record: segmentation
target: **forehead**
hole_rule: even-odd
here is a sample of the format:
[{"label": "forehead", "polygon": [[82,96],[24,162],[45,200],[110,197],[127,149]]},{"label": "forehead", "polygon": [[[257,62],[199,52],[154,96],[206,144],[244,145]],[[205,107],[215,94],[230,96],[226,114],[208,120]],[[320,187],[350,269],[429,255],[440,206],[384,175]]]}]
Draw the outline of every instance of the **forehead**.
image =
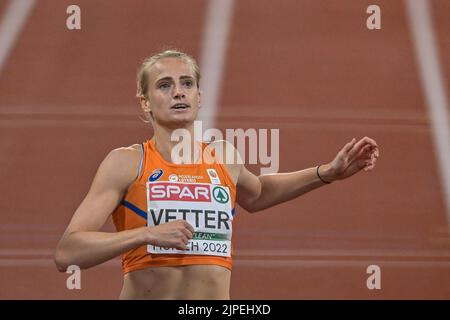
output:
[{"label": "forehead", "polygon": [[157,80],[166,77],[170,77],[177,78],[181,76],[191,76],[195,79],[195,76],[191,66],[188,62],[178,58],[162,58],[152,65],[148,70],[149,79]]}]

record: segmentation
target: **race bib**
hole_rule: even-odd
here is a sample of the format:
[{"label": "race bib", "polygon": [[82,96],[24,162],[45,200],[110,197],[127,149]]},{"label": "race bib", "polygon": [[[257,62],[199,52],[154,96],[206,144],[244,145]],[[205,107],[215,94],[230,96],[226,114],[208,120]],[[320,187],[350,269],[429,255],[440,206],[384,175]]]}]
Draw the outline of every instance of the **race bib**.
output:
[{"label": "race bib", "polygon": [[147,245],[147,251],[150,253],[163,254],[186,254],[220,256],[231,257],[232,218],[233,219],[232,213],[230,192],[228,187],[224,186],[205,183],[191,183],[156,181],[151,182],[147,182],[147,226],[151,227],[170,222],[175,220],[182,219],[186,221],[193,226],[195,232],[192,238],[187,245],[188,250],[180,250],[173,248],[164,248],[152,245]]}]

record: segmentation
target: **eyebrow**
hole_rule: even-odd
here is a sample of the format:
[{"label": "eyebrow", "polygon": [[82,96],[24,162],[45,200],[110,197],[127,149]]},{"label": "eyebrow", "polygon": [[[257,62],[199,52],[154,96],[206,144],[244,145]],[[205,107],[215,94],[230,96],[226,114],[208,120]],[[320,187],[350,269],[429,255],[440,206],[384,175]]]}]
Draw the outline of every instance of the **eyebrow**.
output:
[{"label": "eyebrow", "polygon": [[[181,76],[180,75],[180,80],[189,79],[193,80],[195,79],[191,76],[185,75]],[[172,77],[168,76],[157,80],[155,83],[157,83],[164,80],[172,80]]]}]

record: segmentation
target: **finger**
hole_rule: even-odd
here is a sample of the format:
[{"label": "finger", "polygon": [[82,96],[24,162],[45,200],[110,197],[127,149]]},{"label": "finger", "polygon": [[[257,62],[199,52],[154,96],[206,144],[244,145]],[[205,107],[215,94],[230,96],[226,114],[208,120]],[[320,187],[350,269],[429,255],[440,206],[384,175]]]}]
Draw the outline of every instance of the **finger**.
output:
[{"label": "finger", "polygon": [[187,245],[183,243],[184,244],[178,244],[176,247],[177,249],[185,251],[188,250],[188,249]]},{"label": "finger", "polygon": [[182,220],[184,221],[184,226],[192,233],[196,232],[195,231],[191,224],[190,224],[186,221]]},{"label": "finger", "polygon": [[186,237],[184,244],[184,250],[188,250],[189,239],[187,238]]},{"label": "finger", "polygon": [[378,159],[378,154],[376,150],[372,150],[370,153],[370,157],[373,159]]},{"label": "finger", "polygon": [[378,146],[375,140],[366,136],[360,140],[364,141],[364,143],[368,143],[374,146],[378,147]]},{"label": "finger", "polygon": [[349,159],[351,159],[360,154],[365,147],[369,148],[374,145],[372,145],[368,142],[365,140],[363,139],[356,143],[352,149],[348,154]]},{"label": "finger", "polygon": [[351,173],[350,176],[358,172],[366,167],[365,162],[363,159],[354,159],[349,165],[347,168],[347,171]]},{"label": "finger", "polygon": [[373,146],[378,147],[376,141],[366,136],[366,137],[363,138],[355,144],[355,148],[358,148],[366,144],[369,144]]},{"label": "finger", "polygon": [[186,228],[182,229],[181,230],[185,236],[189,239],[192,239],[193,235],[193,233],[189,230]]},{"label": "finger", "polygon": [[379,150],[377,146],[370,145],[369,149],[371,153],[378,157],[379,155]]},{"label": "finger", "polygon": [[352,160],[355,158],[356,158],[362,154],[363,154],[363,149],[365,145],[359,142],[355,144],[353,148],[347,153],[348,159]]},{"label": "finger", "polygon": [[186,246],[184,242],[183,243],[182,239],[178,239],[174,241],[172,242],[174,243],[168,244],[168,247],[173,248],[180,250],[184,250],[184,249]]},{"label": "finger", "polygon": [[345,153],[346,152],[347,152],[352,149],[352,148],[356,142],[356,140],[354,137],[352,140],[345,145],[343,149]]},{"label": "finger", "polygon": [[373,147],[373,146],[369,145],[371,144],[366,144],[361,150],[359,154],[358,155],[358,156],[363,155],[368,156],[366,155],[370,155],[373,150],[372,151]]},{"label": "finger", "polygon": [[362,153],[362,156],[366,158],[367,159],[376,159],[378,158],[377,153],[374,149],[370,147],[371,148],[369,148]]},{"label": "finger", "polygon": [[183,238],[177,241],[175,245],[175,247],[181,250],[185,250],[187,247],[188,241],[186,237],[183,237]]},{"label": "finger", "polygon": [[369,161],[368,162],[365,168],[366,171],[371,170],[375,167],[376,161],[376,159],[373,159]]}]

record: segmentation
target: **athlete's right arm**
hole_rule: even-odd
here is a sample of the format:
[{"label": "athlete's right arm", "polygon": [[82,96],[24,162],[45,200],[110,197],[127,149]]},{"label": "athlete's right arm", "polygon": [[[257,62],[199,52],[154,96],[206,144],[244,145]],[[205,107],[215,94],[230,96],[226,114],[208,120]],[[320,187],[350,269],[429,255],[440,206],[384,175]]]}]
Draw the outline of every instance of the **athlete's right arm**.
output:
[{"label": "athlete's right arm", "polygon": [[131,148],[119,148],[110,152],[100,165],[88,193],[74,214],[55,251],[55,263],[59,271],[63,272],[71,265],[76,265],[83,269],[97,265],[109,260],[131,249],[147,244],[180,249],[186,249],[186,244],[192,237],[194,230],[186,221],[178,220],[151,228],[143,227],[111,233],[98,231],[104,224],[109,216],[119,204],[131,184],[136,179],[140,158],[140,152]]}]

